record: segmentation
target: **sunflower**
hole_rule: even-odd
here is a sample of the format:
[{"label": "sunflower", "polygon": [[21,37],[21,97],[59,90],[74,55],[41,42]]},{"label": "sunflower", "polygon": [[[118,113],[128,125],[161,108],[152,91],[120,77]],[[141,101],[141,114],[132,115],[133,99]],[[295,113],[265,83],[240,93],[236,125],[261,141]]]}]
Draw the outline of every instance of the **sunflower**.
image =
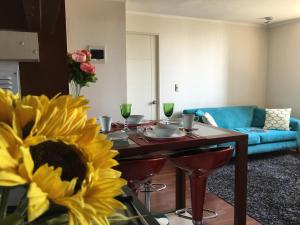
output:
[{"label": "sunflower", "polygon": [[94,119],[87,119],[87,102],[83,97],[73,98],[69,96],[59,96],[49,99],[45,96],[28,96],[16,102],[11,113],[13,123],[12,127],[4,123],[0,123],[0,156],[6,163],[0,165],[0,186],[28,185],[28,221],[33,221],[47,211],[52,204],[62,205],[68,209],[69,225],[90,225],[93,221],[99,225],[108,224],[107,217],[118,208],[124,208],[124,206],[114,198],[122,193],[121,188],[127,182],[119,177],[121,173],[111,168],[118,164],[113,158],[117,155],[117,151],[111,149],[113,144],[103,135],[99,135],[99,127]]},{"label": "sunflower", "polygon": [[11,92],[0,88],[0,121],[3,122],[4,122],[10,125],[12,124],[13,112],[14,105],[15,101],[20,97],[17,95],[15,95]]},{"label": "sunflower", "polygon": [[[13,129],[5,123],[0,122],[0,156],[1,160],[0,169],[0,186],[12,186],[21,185],[26,183],[29,181],[25,179],[29,177],[22,172],[21,172],[23,167],[24,167],[22,162],[21,164],[19,160],[27,158],[22,156],[22,153],[25,153],[26,149],[22,147],[22,140],[15,134]],[[20,172],[23,174],[21,176]]]},{"label": "sunflower", "polygon": [[20,137],[26,137],[30,131],[33,125],[34,121],[38,120],[37,119],[36,117],[42,112],[44,108],[47,108],[49,101],[48,97],[43,95],[41,96],[33,96],[29,95],[21,99],[17,99],[15,103],[14,111],[13,116],[13,127]]}]

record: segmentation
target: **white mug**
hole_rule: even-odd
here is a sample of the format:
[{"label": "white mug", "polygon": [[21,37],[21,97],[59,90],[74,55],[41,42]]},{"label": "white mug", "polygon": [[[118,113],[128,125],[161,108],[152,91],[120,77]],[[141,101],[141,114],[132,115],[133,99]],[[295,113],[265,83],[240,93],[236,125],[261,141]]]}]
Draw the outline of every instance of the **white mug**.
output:
[{"label": "white mug", "polygon": [[183,114],[183,128],[187,130],[192,130],[193,128],[193,124],[195,120],[198,121],[199,117],[194,115],[195,114]]},{"label": "white mug", "polygon": [[100,117],[99,118],[99,119],[101,127],[101,131],[105,133],[110,132],[111,130],[111,126],[112,118],[107,116],[102,116]]}]

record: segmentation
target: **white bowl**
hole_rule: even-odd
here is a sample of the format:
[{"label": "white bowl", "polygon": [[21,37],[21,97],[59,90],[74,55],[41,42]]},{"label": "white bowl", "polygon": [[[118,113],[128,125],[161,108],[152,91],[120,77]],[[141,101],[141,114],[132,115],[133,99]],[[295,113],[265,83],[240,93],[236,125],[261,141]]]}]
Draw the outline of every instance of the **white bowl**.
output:
[{"label": "white bowl", "polygon": [[144,117],[143,115],[132,115],[127,118],[127,122],[130,126],[131,125],[139,124]]},{"label": "white bowl", "polygon": [[159,124],[155,126],[154,125],[153,130],[154,134],[158,137],[170,137],[177,131],[178,127],[178,126],[170,124],[167,125]]}]

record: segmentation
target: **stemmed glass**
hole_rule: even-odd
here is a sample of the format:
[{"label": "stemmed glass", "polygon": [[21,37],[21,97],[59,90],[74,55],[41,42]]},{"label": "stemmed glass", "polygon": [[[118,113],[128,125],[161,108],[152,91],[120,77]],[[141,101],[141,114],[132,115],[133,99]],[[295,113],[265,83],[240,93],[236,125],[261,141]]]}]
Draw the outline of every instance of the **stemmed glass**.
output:
[{"label": "stemmed glass", "polygon": [[163,108],[165,116],[167,117],[166,124],[169,124],[169,118],[172,116],[174,108],[174,103],[163,103]]},{"label": "stemmed glass", "polygon": [[128,130],[128,126],[127,119],[130,115],[131,113],[131,108],[132,104],[130,104],[124,103],[126,104],[121,104],[120,106],[121,114],[124,119],[124,131],[127,131]]}]

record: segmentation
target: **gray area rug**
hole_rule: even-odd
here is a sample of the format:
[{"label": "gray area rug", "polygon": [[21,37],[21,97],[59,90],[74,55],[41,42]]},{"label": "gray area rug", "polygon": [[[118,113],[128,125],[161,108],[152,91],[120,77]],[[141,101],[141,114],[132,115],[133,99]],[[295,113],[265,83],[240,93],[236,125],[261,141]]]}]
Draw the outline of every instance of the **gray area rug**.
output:
[{"label": "gray area rug", "polygon": [[[300,225],[300,154],[290,151],[286,152],[281,152],[250,156],[248,163],[248,175],[247,214],[254,218],[264,225]],[[208,179],[208,190],[212,192],[229,203],[232,204],[234,200],[234,164],[230,163],[214,172]]]}]

